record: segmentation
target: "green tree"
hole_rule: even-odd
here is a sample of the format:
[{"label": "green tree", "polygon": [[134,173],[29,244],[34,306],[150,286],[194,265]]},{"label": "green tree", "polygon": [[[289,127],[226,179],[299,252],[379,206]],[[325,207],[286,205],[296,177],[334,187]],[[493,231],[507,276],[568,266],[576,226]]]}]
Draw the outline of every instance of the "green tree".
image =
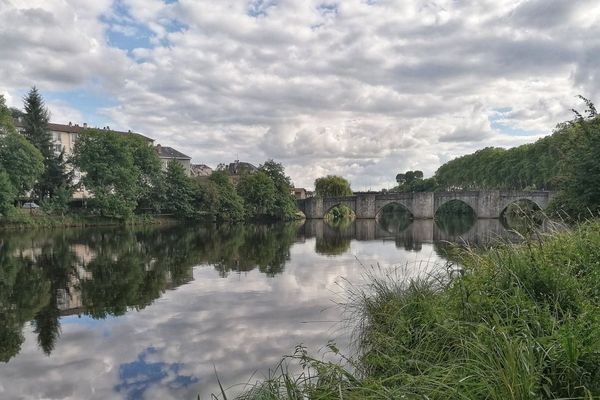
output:
[{"label": "green tree", "polygon": [[42,153],[44,160],[44,171],[42,175],[38,180],[35,189],[37,196],[40,200],[51,198],[59,191],[63,192],[70,189],[71,183],[71,178],[63,152],[57,155],[54,152],[51,135],[48,128],[50,113],[46,107],[43,99],[36,87],[33,87],[24,100],[24,107],[25,113],[23,117],[24,123],[24,136]]},{"label": "green tree", "polygon": [[214,171],[208,179],[215,184],[218,194],[219,202],[217,215],[219,220],[239,221],[244,219],[244,205],[243,200],[237,192],[235,188],[229,180],[228,174],[224,171]]},{"label": "green tree", "polygon": [[134,165],[137,170],[139,187],[137,197],[138,207],[151,210],[157,213],[161,209],[165,202],[165,189],[164,175],[161,169],[161,161],[153,147],[147,140],[140,136],[135,134],[132,134],[121,137],[132,156]]},{"label": "green tree", "polygon": [[0,134],[15,133],[17,132],[13,124],[13,118],[10,109],[6,105],[5,99],[3,95],[0,95]]},{"label": "green tree", "polygon": [[46,107],[43,99],[34,85],[24,100],[24,108],[25,112],[24,119],[24,136],[43,154],[44,158],[48,159],[53,157],[53,151],[51,139],[51,135],[48,129],[48,125],[50,116],[49,112]]},{"label": "green tree", "polygon": [[275,201],[273,213],[275,217],[282,219],[291,219],[296,213],[298,211],[295,199],[292,193],[293,186],[290,178],[285,173],[283,165],[272,160],[269,160],[259,167],[259,170],[264,172],[272,181],[275,187],[276,191]]},{"label": "green tree", "polygon": [[333,175],[328,175],[328,176],[319,178],[315,180],[315,192],[317,196],[326,197],[330,197],[347,196],[352,195],[352,191],[350,185],[348,181],[342,177]]},{"label": "green tree", "polygon": [[277,189],[272,179],[264,171],[260,170],[254,173],[242,175],[237,187],[237,191],[244,201],[246,214],[249,218],[274,218],[278,217],[277,202]]},{"label": "green tree", "polygon": [[108,217],[129,218],[137,205],[137,201],[140,191],[140,170],[135,166],[134,159],[129,146],[121,136],[111,131],[88,129],[81,134],[75,146],[73,161],[83,174],[82,182],[85,186],[94,196],[89,202],[92,212]]},{"label": "green tree", "polygon": [[21,135],[17,133],[9,133],[0,136],[0,164],[9,177],[12,185],[16,190],[18,195],[23,195],[32,188],[44,170],[43,157],[39,151]]},{"label": "green tree", "polygon": [[5,215],[13,207],[13,203],[16,195],[16,190],[13,186],[9,177],[7,173],[0,166],[0,214]]},{"label": "green tree", "polygon": [[186,176],[185,170],[180,162],[173,160],[168,163],[165,180],[166,192],[166,211],[173,213],[179,217],[186,218],[190,218],[194,216],[195,212],[193,205],[194,195],[194,190],[190,178]]},{"label": "green tree", "polygon": [[567,157],[563,167],[564,179],[562,180],[561,191],[555,207],[561,209],[575,218],[586,217],[600,213],[600,163],[598,157],[600,153],[600,119],[593,104],[589,100],[585,99],[588,108],[586,112],[587,118],[576,112],[578,118],[570,123],[571,127],[576,133],[573,149]]}]

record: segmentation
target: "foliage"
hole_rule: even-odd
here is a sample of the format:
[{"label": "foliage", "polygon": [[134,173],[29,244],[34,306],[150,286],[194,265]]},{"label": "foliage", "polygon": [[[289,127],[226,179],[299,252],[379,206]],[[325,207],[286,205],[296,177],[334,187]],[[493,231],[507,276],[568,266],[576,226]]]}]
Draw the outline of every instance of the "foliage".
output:
[{"label": "foliage", "polygon": [[34,85],[24,100],[24,107],[25,113],[24,118],[24,136],[41,152],[45,159],[49,159],[53,157],[53,151],[50,132],[48,130],[48,126],[50,115],[46,107],[43,99]]},{"label": "foliage", "polygon": [[488,147],[475,152],[452,160],[441,166],[435,173],[435,178],[442,189],[452,190],[504,189],[511,190],[538,189],[555,190],[559,188],[562,177],[561,169],[564,159],[564,155],[571,152],[576,132],[567,124],[562,124],[557,126],[554,133],[535,142],[508,149]]},{"label": "foliage", "polygon": [[119,135],[111,131],[102,131],[95,129],[89,129],[80,134],[74,150],[74,163],[83,173],[82,181],[85,187],[95,196],[88,201],[92,211],[102,216],[122,218],[129,218],[137,205],[137,201],[140,191],[140,171],[135,167],[134,158],[127,142]]},{"label": "foliage", "polygon": [[165,200],[164,196],[165,188],[164,176],[161,169],[161,161],[153,147],[147,140],[140,136],[135,134],[128,134],[130,135],[120,136],[133,159],[133,164],[137,174],[139,187],[137,197],[138,207],[144,207],[159,211],[163,205]]},{"label": "foliage", "polygon": [[8,175],[12,185],[16,190],[16,195],[23,195],[31,189],[44,170],[43,157],[39,151],[21,135],[17,133],[9,133],[0,136],[0,165]]},{"label": "foliage", "polygon": [[600,162],[598,156],[600,152],[600,119],[593,105],[588,100],[587,120],[577,113],[578,118],[570,123],[565,129],[572,131],[575,138],[572,150],[566,157],[566,161],[563,165],[563,176],[560,195],[553,208],[564,211],[577,218],[597,215],[600,211]]},{"label": "foliage", "polygon": [[[356,360],[340,357],[346,364],[319,361],[309,356],[302,346],[287,362],[300,362],[302,372],[296,375],[287,371],[285,362],[280,364],[279,372],[250,387],[239,399],[293,399],[308,398],[331,399],[461,399],[465,400],[544,399],[591,399],[600,397],[600,224],[597,220],[583,224],[576,231],[558,233],[518,246],[506,244],[481,252],[463,251],[460,255],[461,273],[429,275],[414,279],[398,280],[401,271],[386,273],[377,268],[372,268],[370,286],[353,287],[348,311],[361,321],[358,332],[359,356]],[[331,342],[328,346],[334,355],[340,354]]]},{"label": "foliage", "polygon": [[0,214],[6,215],[7,211],[13,207],[13,202],[15,198],[16,194],[16,190],[12,184],[10,178],[6,172],[0,166]]},{"label": "foliage", "polygon": [[43,157],[44,165],[44,170],[42,175],[38,180],[34,190],[40,200],[53,197],[58,191],[63,192],[70,189],[71,181],[71,175],[68,171],[63,151],[57,156],[54,152],[52,144],[52,139],[48,127],[50,115],[46,107],[43,98],[34,86],[24,100],[24,106],[25,114],[23,115],[24,127],[23,135],[39,150]]},{"label": "foliage", "polygon": [[193,201],[194,197],[194,189],[191,180],[186,176],[185,171],[181,163],[175,160],[171,160],[168,164],[166,175],[166,201],[165,210],[179,217],[191,217],[194,213]]},{"label": "foliage", "polygon": [[419,170],[413,171],[407,171],[404,173],[400,173],[396,175],[396,180],[398,185],[389,191],[396,192],[425,192],[432,191],[436,190],[438,186],[435,177],[431,178],[423,179],[423,172]]},{"label": "foliage", "polygon": [[216,171],[209,177],[209,181],[214,183],[218,194],[218,218],[222,220],[233,221],[238,221],[244,219],[244,205],[243,200],[237,192],[235,188],[229,180],[227,173],[223,171]]},{"label": "foliage", "polygon": [[342,177],[333,175],[328,175],[328,176],[315,179],[315,195],[322,197],[330,197],[349,196],[353,193],[351,189],[350,184],[347,180]]},{"label": "foliage", "polygon": [[344,220],[349,220],[349,221],[353,220],[356,216],[353,210],[349,207],[345,205],[341,204],[330,209],[324,217],[327,222],[336,222]]},{"label": "foliage", "polygon": [[16,133],[16,130],[14,126],[13,121],[12,115],[10,109],[6,105],[4,95],[0,94],[0,135],[5,134],[12,133]]},{"label": "foliage", "polygon": [[275,189],[275,196],[274,209],[272,213],[277,219],[290,219],[294,217],[297,211],[296,201],[292,193],[293,186],[290,177],[286,176],[283,165],[272,160],[267,160],[265,163],[259,166],[259,171],[263,171],[270,178],[274,185]]},{"label": "foliage", "polygon": [[272,179],[263,171],[260,170],[254,173],[242,175],[237,187],[237,191],[244,201],[246,215],[251,218],[272,218],[276,216],[276,205],[277,189]]}]

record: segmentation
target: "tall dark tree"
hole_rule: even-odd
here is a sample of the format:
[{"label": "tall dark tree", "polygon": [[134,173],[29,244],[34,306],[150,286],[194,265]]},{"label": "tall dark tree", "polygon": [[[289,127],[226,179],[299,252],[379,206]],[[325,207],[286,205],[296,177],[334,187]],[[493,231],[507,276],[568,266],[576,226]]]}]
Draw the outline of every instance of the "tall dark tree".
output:
[{"label": "tall dark tree", "polygon": [[24,122],[24,135],[30,142],[36,146],[46,159],[52,158],[54,156],[53,152],[51,135],[48,129],[50,115],[42,97],[34,85],[24,100],[24,106],[25,114],[23,118]]},{"label": "tall dark tree", "polygon": [[24,128],[24,136],[41,152],[44,157],[44,172],[38,181],[34,190],[37,196],[40,200],[52,198],[57,194],[69,190],[71,185],[71,174],[67,172],[67,167],[64,153],[55,154],[52,142],[52,138],[48,126],[50,115],[42,97],[34,85],[24,100],[24,105],[25,115],[23,116]]}]

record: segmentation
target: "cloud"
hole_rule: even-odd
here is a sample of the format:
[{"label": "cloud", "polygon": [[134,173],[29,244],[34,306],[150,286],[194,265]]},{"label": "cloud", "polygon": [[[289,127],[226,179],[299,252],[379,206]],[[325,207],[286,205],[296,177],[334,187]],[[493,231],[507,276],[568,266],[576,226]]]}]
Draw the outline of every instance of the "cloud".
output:
[{"label": "cloud", "polygon": [[[567,118],[577,93],[594,99],[600,92],[597,68],[600,51],[600,7],[592,0],[577,2],[528,0],[442,1],[429,2],[397,0],[325,2],[318,0],[241,1],[225,0],[217,2],[182,0],[175,2],[129,0],[103,1],[84,11],[75,1],[56,1],[16,2],[0,7],[0,17],[9,22],[0,27],[0,55],[4,61],[0,67],[0,86],[13,95],[35,83],[43,90],[101,87],[115,105],[96,110],[118,128],[137,130],[188,153],[197,162],[212,165],[238,158],[259,163],[270,157],[284,162],[296,185],[310,187],[318,174],[335,172],[351,177],[358,189],[392,181],[398,171],[419,168],[430,174],[450,155],[460,155],[486,145],[516,146],[525,139],[510,134],[516,130],[534,132],[528,141]],[[513,110],[491,126],[489,118],[508,106]],[[125,37],[115,49],[108,39],[111,31]],[[141,33],[148,36],[143,41],[125,40]]]}]

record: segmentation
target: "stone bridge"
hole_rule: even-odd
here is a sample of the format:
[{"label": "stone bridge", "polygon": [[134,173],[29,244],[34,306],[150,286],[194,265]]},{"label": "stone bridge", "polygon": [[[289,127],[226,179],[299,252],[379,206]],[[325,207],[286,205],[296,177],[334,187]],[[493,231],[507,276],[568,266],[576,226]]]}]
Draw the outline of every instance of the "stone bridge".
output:
[{"label": "stone bridge", "polygon": [[390,204],[399,204],[406,208],[416,219],[433,219],[438,209],[443,205],[451,201],[460,201],[470,206],[479,218],[499,218],[502,212],[511,204],[520,200],[528,200],[536,204],[544,211],[557,192],[541,191],[511,191],[483,190],[481,191],[430,192],[404,193],[358,193],[352,196],[323,198],[315,197],[304,199],[297,201],[298,207],[305,215],[307,219],[322,219],[334,207],[340,205],[346,205],[354,211],[358,219],[370,219],[375,218],[382,208]]}]

